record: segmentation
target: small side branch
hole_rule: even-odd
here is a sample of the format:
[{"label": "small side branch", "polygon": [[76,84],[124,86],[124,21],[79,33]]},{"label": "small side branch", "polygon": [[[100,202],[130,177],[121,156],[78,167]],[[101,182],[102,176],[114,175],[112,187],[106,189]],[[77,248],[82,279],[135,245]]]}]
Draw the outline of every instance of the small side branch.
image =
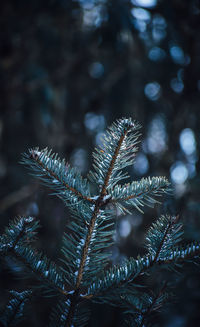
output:
[{"label": "small side branch", "polygon": [[169,222],[168,226],[167,226],[164,234],[161,240],[160,244],[158,248],[154,259],[152,265],[158,260],[159,256],[164,244],[167,237],[170,232],[171,228],[176,224],[179,218],[179,216],[178,216],[174,219],[170,218]]},{"label": "small side branch", "polygon": [[[156,309],[158,309],[158,307],[157,302],[162,295],[163,295],[164,291],[165,290],[167,286],[167,282],[165,282],[159,293],[153,298],[151,303],[145,311],[146,312],[141,313],[142,315],[142,319],[139,326],[137,327],[142,327],[146,326],[144,325],[146,320],[150,313]],[[158,305],[161,306],[161,305],[162,304]]]},{"label": "small side branch", "polygon": [[[156,188],[152,188],[151,190],[147,190],[143,192],[137,193],[139,194],[134,194],[124,197],[120,198],[120,201],[127,201],[132,199],[136,199],[140,197],[144,197],[147,194],[151,192],[152,193],[158,190],[158,187],[154,187]],[[116,203],[115,202],[119,201],[118,199],[114,199],[110,202]]]},{"label": "small side branch", "polygon": [[[10,253],[14,253],[13,254],[17,259],[20,262],[26,267],[28,267],[31,271],[33,273],[37,276],[37,278],[44,282],[45,285],[45,283],[49,284],[49,286],[63,295],[67,297],[71,296],[70,295],[64,288],[60,287],[54,283],[48,278],[44,276],[44,274],[36,269],[34,269],[33,265],[30,264],[26,258],[21,255],[20,254],[16,247],[17,246],[17,242],[14,248],[13,246],[10,250]],[[35,256],[37,256],[37,253],[35,253]]]},{"label": "small side branch", "polygon": [[96,203],[95,202],[92,198],[85,196],[79,191],[77,190],[73,187],[69,185],[58,177],[53,171],[44,165],[37,154],[34,150],[32,150],[30,155],[31,157],[31,159],[35,160],[36,163],[40,166],[43,171],[46,171],[47,175],[49,175],[54,179],[56,180],[61,184],[67,189],[71,192],[75,194],[78,198],[88,201],[92,203]]},{"label": "small side branch", "polygon": [[[103,297],[105,295],[106,299],[110,291],[115,288],[118,288],[120,294],[120,289],[129,282],[133,282],[137,278],[143,275],[147,271],[156,265],[161,266],[167,266],[170,264],[176,264],[176,262],[184,262],[188,259],[195,256],[199,258],[200,250],[200,244],[196,243],[192,243],[185,247],[176,247],[172,248],[167,255],[163,258],[159,258],[160,248],[157,252],[157,256],[148,255],[144,257],[139,258],[136,260],[133,259],[133,263],[131,263],[131,260],[122,268],[118,270],[118,267],[111,268],[109,272],[105,277],[105,283],[103,278],[97,282],[96,287],[89,289],[87,295],[85,295],[85,298],[99,297],[99,296]],[[113,279],[113,275],[117,277]],[[102,285],[99,288],[98,285]]]}]

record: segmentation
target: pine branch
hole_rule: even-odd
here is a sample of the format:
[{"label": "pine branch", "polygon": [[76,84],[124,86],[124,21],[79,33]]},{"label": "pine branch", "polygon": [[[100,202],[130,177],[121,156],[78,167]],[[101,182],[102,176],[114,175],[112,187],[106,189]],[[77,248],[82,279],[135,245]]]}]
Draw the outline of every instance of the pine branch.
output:
[{"label": "pine branch", "polygon": [[71,302],[70,299],[64,300],[65,299],[61,299],[57,305],[54,308],[51,314],[50,319],[50,323],[49,327],[64,327],[68,316],[70,305]]},{"label": "pine branch", "polygon": [[188,261],[189,262],[192,260],[190,259],[195,259],[199,260],[200,250],[200,243],[196,242],[191,242],[191,243],[185,246],[180,245],[171,249],[171,251],[163,258],[159,258],[161,259],[157,260],[157,263],[162,264],[164,263],[166,265],[171,263],[173,264],[186,262]]},{"label": "pine branch", "polygon": [[134,207],[143,213],[140,207],[146,205],[151,207],[155,204],[160,202],[152,196],[158,197],[165,193],[169,193],[170,191],[169,185],[171,185],[165,177],[156,177],[150,178],[150,177],[137,182],[132,182],[131,184],[121,185],[116,185],[110,193],[111,197],[111,201],[109,202],[116,204],[122,213],[129,212],[127,207]]},{"label": "pine branch", "polygon": [[97,278],[95,282],[89,287],[87,292],[85,296],[87,298],[94,298],[95,302],[98,297],[98,301],[104,301],[108,298],[111,302],[111,297],[113,301],[116,296],[116,292],[114,296],[110,293],[114,290],[119,293],[121,292],[121,288],[126,286],[128,282],[133,282],[136,278],[142,274],[150,268],[154,258],[146,256],[142,257],[138,257],[137,259],[132,258],[125,261],[123,265],[116,265],[107,270],[102,274],[101,278]]},{"label": "pine branch", "polygon": [[[114,222],[114,218],[109,210],[105,210],[105,211],[98,214],[92,234],[88,250],[82,277],[82,287],[88,287],[95,278],[101,273],[105,266],[109,263],[110,257],[109,251],[104,251],[113,244],[113,235],[115,226]],[[88,226],[84,221],[80,221],[77,217],[68,227],[69,232],[64,234],[62,251],[65,258],[61,261],[63,261],[64,265],[63,269],[65,274],[73,287],[75,287],[74,281],[70,276],[76,276],[79,270],[79,266],[82,258],[82,254],[88,230]],[[76,251],[72,251],[75,247]],[[91,215],[93,212],[91,209]]]},{"label": "pine branch", "polygon": [[67,201],[76,202],[83,200],[88,201],[94,203],[90,196],[89,187],[87,180],[82,178],[79,172],[75,168],[71,168],[69,164],[57,157],[58,156],[47,149],[41,150],[37,149],[31,149],[28,154],[24,153],[22,163],[26,165],[30,169],[34,172],[34,176],[36,175],[43,183],[55,191],[55,194],[65,202]]},{"label": "pine branch", "polygon": [[157,294],[151,297],[149,297],[149,303],[146,307],[146,308],[142,310],[139,318],[140,322],[138,326],[139,327],[143,327],[145,322],[148,318],[151,312],[152,313],[154,311],[158,311],[158,309],[162,306],[165,301],[169,299],[169,294],[166,292],[165,294],[165,290],[167,286],[167,282],[166,281],[163,285],[163,286]]},{"label": "pine branch", "polygon": [[59,293],[68,297],[69,293],[65,289],[65,279],[60,269],[44,255],[35,251],[30,247],[16,246],[12,251],[16,258],[20,262],[30,270],[41,282],[41,288],[45,288],[47,287]]},{"label": "pine branch", "polygon": [[0,237],[0,255],[5,255],[8,251],[10,252],[17,246],[21,244],[30,244],[30,242],[33,242],[36,234],[36,230],[37,230],[39,226],[39,222],[35,219],[32,217],[20,217],[15,219],[14,219],[5,230],[4,234]]},{"label": "pine branch", "polygon": [[14,255],[18,260],[21,263],[30,269],[42,282],[50,284],[48,286],[57,290],[63,294],[68,295],[64,288],[64,279],[62,276],[61,271],[59,271],[54,263],[53,263],[43,255],[35,251],[31,248],[30,244],[34,239],[36,235],[36,232],[39,226],[39,222],[31,217],[26,218],[24,217],[20,217],[10,222],[9,226],[6,228],[4,233],[0,239],[0,255]]},{"label": "pine branch", "polygon": [[[99,197],[95,201],[94,209],[91,219],[90,223],[88,227],[88,232],[84,244],[82,251],[82,254],[78,271],[75,288],[75,291],[73,295],[68,314],[68,318],[66,322],[66,327],[70,327],[72,323],[73,318],[76,304],[80,293],[80,286],[82,281],[83,275],[84,270],[86,263],[91,242],[93,233],[95,228],[95,224],[97,219],[100,212],[100,209],[105,202],[104,198],[107,193],[107,188],[109,188],[110,182],[114,177],[113,176],[114,165],[116,164],[119,155],[121,154],[122,160],[121,148],[129,130],[137,128],[130,120],[122,120],[118,121],[118,125],[113,125],[110,129],[110,134],[107,140],[115,145],[114,149],[112,148],[111,154],[111,159],[108,164],[105,160],[105,165],[100,167],[99,167],[98,171],[103,179],[102,186]],[[96,157],[96,163],[100,164],[101,155]],[[112,129],[116,129],[118,131],[118,135],[115,135]],[[98,173],[93,175],[94,179],[98,178]],[[107,151],[110,145],[107,144]],[[130,159],[130,153],[129,156]]]},{"label": "pine branch", "polygon": [[124,309],[124,313],[125,319],[122,319],[125,321],[126,325],[134,327],[145,327],[144,323],[146,322],[148,323],[149,316],[153,313],[157,313],[163,305],[165,303],[173,296],[169,291],[168,287],[167,282],[163,282],[161,287],[159,287],[158,291],[153,293],[152,291],[148,292],[143,288],[138,291],[133,289],[132,292],[122,292],[121,298],[121,302],[117,305]]},{"label": "pine branch", "polygon": [[122,173],[122,169],[128,166],[133,164],[135,156],[137,149],[138,138],[140,135],[138,131],[140,129],[140,125],[136,122],[129,119],[121,119],[111,125],[107,132],[102,140],[103,145],[103,149],[94,149],[97,151],[93,154],[94,160],[94,172],[89,172],[89,177],[91,181],[99,186],[100,191],[102,191],[102,195],[106,196],[108,190],[112,188],[115,184],[124,178],[128,178],[128,175]]},{"label": "pine branch", "polygon": [[179,243],[182,239],[183,233],[182,228],[182,224],[178,223],[178,221],[179,217],[169,216],[161,216],[152,226],[149,230],[146,236],[146,247],[150,255],[154,256],[154,260],[155,262],[160,259],[165,258],[175,245]]},{"label": "pine branch", "polygon": [[[185,262],[190,258],[200,254],[200,243],[192,243],[185,246],[176,246],[180,241],[183,233],[182,230],[182,225],[178,221],[178,217],[161,216],[157,222],[152,225],[148,232],[146,237],[148,253],[144,256],[136,259],[132,258],[126,261],[123,266],[113,266],[108,270],[88,288],[88,293],[84,296],[96,300],[97,297],[102,298],[102,302],[108,299],[111,303],[116,297],[117,293],[120,294],[121,288],[129,282],[133,282],[138,277],[142,275],[156,265],[163,265],[169,268],[168,265],[174,265],[178,262]],[[112,293],[113,289],[115,293]]]},{"label": "pine branch", "polygon": [[[106,176],[105,174],[105,177],[101,193],[104,197],[107,193],[107,189],[111,178],[113,173],[114,167],[118,158],[120,151],[120,150],[125,139],[129,131],[133,126],[132,124],[128,124],[125,130],[124,129],[122,134],[121,134],[115,149],[110,161]],[[113,138],[109,139],[112,140]],[[120,167],[121,169],[121,166]]]},{"label": "pine branch", "polygon": [[173,249],[164,257],[166,258],[161,258],[156,261],[154,256],[149,256],[139,257],[136,259],[132,258],[126,262],[123,266],[114,266],[108,270],[89,287],[85,295],[83,295],[83,298],[90,299],[95,302],[114,304],[117,302],[117,304],[121,303],[120,297],[124,288],[128,293],[129,283],[137,288],[138,286],[135,280],[139,277],[150,271],[151,267],[160,266],[165,267],[169,269],[174,265],[185,262],[190,261],[191,258],[195,258],[199,259],[200,251],[200,243],[191,243],[186,247],[180,246]]},{"label": "pine branch", "polygon": [[88,233],[85,240],[82,250],[82,253],[80,263],[76,280],[75,289],[71,300],[67,318],[65,326],[70,327],[72,324],[73,319],[76,305],[77,305],[80,292],[80,285],[82,281],[84,268],[86,263],[90,243],[95,224],[96,219],[100,209],[99,204],[100,203],[96,201],[94,212],[92,216],[90,224],[88,227]]},{"label": "pine branch", "polygon": [[[69,298],[67,301],[65,299],[61,299],[54,309],[53,309],[52,313],[50,317],[50,327],[64,327],[68,318],[71,301]],[[90,310],[86,304],[85,306],[86,303],[81,302],[76,305],[74,321],[72,326],[77,326],[82,327],[86,326],[90,316]]]},{"label": "pine branch", "polygon": [[33,291],[27,290],[20,293],[16,291],[9,291],[12,296],[3,312],[2,313],[0,317],[0,321],[2,322],[4,327],[10,327],[18,325],[24,318],[24,307],[30,298],[32,294],[32,292]]}]

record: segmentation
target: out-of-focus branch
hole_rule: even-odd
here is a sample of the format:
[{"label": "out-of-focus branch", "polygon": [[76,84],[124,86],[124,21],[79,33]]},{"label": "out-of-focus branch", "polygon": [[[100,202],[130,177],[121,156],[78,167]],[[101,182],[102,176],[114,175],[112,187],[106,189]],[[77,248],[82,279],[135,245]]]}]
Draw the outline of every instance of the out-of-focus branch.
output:
[{"label": "out-of-focus branch", "polygon": [[0,201],[0,212],[2,212],[9,208],[10,207],[30,196],[35,192],[35,187],[32,186],[34,185],[26,185],[21,188],[9,194],[2,199]]}]

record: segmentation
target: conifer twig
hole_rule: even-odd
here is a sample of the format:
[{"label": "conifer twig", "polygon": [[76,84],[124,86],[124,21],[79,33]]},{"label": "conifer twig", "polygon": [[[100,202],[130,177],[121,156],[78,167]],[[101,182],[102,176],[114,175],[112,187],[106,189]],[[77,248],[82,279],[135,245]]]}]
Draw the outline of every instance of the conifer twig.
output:
[{"label": "conifer twig", "polygon": [[79,191],[75,189],[76,188],[70,186],[62,180],[58,178],[58,176],[50,169],[43,164],[41,160],[39,160],[39,155],[38,157],[37,151],[35,151],[32,149],[30,153],[30,155],[31,159],[35,160],[40,167],[44,170],[52,177],[56,180],[60,182],[64,187],[73,193],[78,197],[81,199],[88,201],[92,203],[94,203],[94,200],[89,197],[85,196]]},{"label": "conifer twig", "polygon": [[[13,252],[14,256],[18,259],[18,261],[22,263],[22,264],[30,269],[32,273],[34,273],[40,280],[44,281],[49,284],[52,288],[60,293],[65,296],[68,297],[70,296],[70,293],[63,288],[60,287],[54,283],[49,279],[48,278],[44,278],[44,275],[32,266],[30,264],[24,257],[22,257],[15,247],[14,247],[10,249],[10,252]],[[37,255],[36,251],[35,254],[36,255]],[[17,245],[18,244],[14,245],[17,246]]]},{"label": "conifer twig", "polygon": [[163,286],[155,297],[153,298],[151,303],[144,312],[141,313],[142,317],[142,319],[138,327],[145,327],[145,325],[144,324],[146,319],[151,312],[155,310],[155,306],[157,301],[162,295],[167,286],[167,281],[165,281]]},{"label": "conifer twig", "polygon": [[106,195],[107,193],[107,188],[109,181],[110,178],[114,167],[115,162],[119,153],[120,148],[128,132],[131,127],[131,125],[121,136],[112,158],[110,164],[109,168],[107,172],[106,178],[105,178],[101,193],[101,197]]},{"label": "conifer twig", "polygon": [[176,224],[179,218],[178,214],[175,218],[173,218],[169,219],[169,221],[168,226],[167,226],[163,236],[160,242],[160,244],[158,248],[154,259],[152,263],[152,265],[157,262],[161,251],[167,237],[170,232],[170,230],[173,226],[174,225]]},{"label": "conifer twig", "polygon": [[70,327],[72,322],[74,310],[76,303],[75,299],[79,296],[79,289],[82,278],[82,275],[87,256],[90,242],[96,219],[102,204],[105,204],[103,199],[104,197],[107,193],[107,188],[112,171],[117,157],[121,146],[126,135],[127,135],[128,129],[127,130],[120,138],[118,144],[116,148],[106,175],[102,189],[100,195],[95,201],[95,206],[93,216],[92,216],[90,224],[88,228],[88,232],[85,243],[83,248],[82,257],[80,265],[76,282],[75,291],[72,297],[71,303],[68,316],[66,323],[66,327]]}]

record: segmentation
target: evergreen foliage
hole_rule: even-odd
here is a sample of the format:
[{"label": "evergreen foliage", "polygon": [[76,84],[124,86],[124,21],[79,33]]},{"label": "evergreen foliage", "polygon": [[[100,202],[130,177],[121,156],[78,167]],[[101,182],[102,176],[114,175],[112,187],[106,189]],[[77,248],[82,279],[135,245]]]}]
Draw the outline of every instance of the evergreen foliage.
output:
[{"label": "evergreen foliage", "polygon": [[3,324],[3,326],[17,326],[23,319],[25,314],[24,311],[24,307],[26,303],[29,300],[32,293],[29,289],[25,291],[21,292],[14,291],[10,291],[10,294],[12,297],[8,303],[5,309],[2,313],[0,319],[0,320]]},{"label": "evergreen foliage", "polygon": [[72,213],[72,219],[68,227],[69,232],[64,233],[62,247],[62,258],[59,265],[51,262],[47,257],[31,246],[40,223],[31,217],[14,219],[0,239],[0,256],[15,256],[26,272],[33,274],[37,278],[38,282],[34,289],[21,292],[11,291],[12,297],[2,315],[1,321],[5,327],[17,325],[24,316],[23,311],[25,303],[30,301],[34,290],[39,290],[45,296],[59,296],[59,301],[53,310],[50,319],[50,327],[86,326],[90,317],[90,302],[107,303],[123,308],[125,317],[124,321],[129,326],[146,326],[149,316],[156,311],[168,300],[171,290],[167,280],[153,292],[148,292],[147,281],[154,269],[164,268],[176,271],[182,263],[198,258],[200,251],[200,243],[193,243],[185,245],[180,245],[183,235],[182,227],[178,217],[162,216],[151,226],[146,236],[146,254],[125,261],[120,265],[111,266],[110,254],[109,249],[113,243],[113,237],[115,230],[115,206],[123,213],[135,208],[140,211],[144,205],[151,206],[158,202],[158,197],[170,191],[170,185],[165,177],[151,177],[123,185],[119,183],[129,175],[122,169],[133,164],[137,148],[140,127],[138,123],[129,119],[121,119],[114,123],[108,130],[103,139],[103,147],[95,150],[94,157],[94,171],[89,173],[89,179],[96,188],[93,195],[88,180],[82,178],[78,171],[47,149],[41,150],[33,149],[23,156],[22,162],[46,185],[69,207]]}]

